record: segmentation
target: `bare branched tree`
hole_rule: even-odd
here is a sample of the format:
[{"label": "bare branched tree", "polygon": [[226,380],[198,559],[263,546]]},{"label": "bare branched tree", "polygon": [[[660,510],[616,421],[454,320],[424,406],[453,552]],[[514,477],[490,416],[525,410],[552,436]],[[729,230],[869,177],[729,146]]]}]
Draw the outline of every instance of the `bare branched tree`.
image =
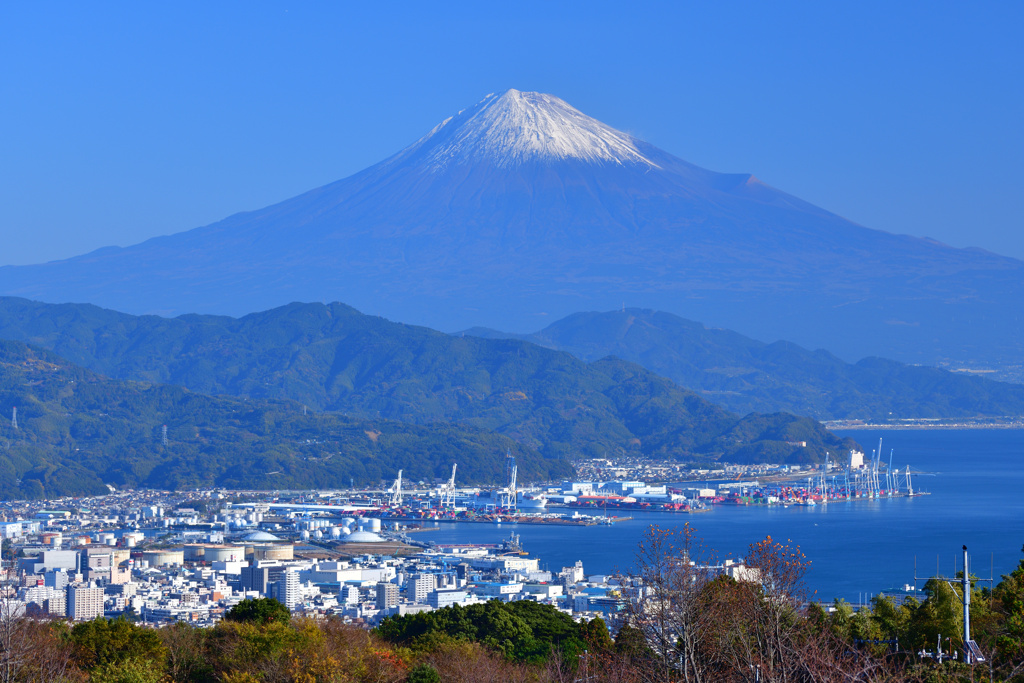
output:
[{"label": "bare branched tree", "polygon": [[747,571],[738,581],[720,580],[706,596],[705,610],[712,619],[709,631],[715,654],[732,673],[732,679],[771,683],[801,680],[805,653],[805,622],[800,612],[806,597],[804,579],[810,564],[797,546],[778,543],[770,537],[750,546],[745,560]]},{"label": "bare branched tree", "polygon": [[713,667],[704,650],[703,632],[706,626],[707,615],[702,608],[702,595],[715,576],[711,566],[716,564],[713,553],[688,523],[679,528],[665,529],[652,525],[641,540],[636,559],[636,572],[631,576],[636,591],[629,603],[629,620],[632,626],[640,630],[657,658],[658,666],[645,671],[647,680],[666,682],[680,679],[689,683],[702,683],[712,680]]},{"label": "bare branched tree", "polygon": [[0,598],[0,683],[13,683],[21,679],[22,670],[30,663],[32,651],[31,629],[27,628],[30,621],[24,618],[24,604],[14,599],[5,586],[5,592]]},{"label": "bare branched tree", "polygon": [[84,676],[73,664],[71,649],[61,642],[57,633],[63,622],[53,622],[46,619],[38,620],[24,616],[24,603],[15,600],[9,588],[4,586],[0,604],[0,683],[57,683],[83,680]]}]

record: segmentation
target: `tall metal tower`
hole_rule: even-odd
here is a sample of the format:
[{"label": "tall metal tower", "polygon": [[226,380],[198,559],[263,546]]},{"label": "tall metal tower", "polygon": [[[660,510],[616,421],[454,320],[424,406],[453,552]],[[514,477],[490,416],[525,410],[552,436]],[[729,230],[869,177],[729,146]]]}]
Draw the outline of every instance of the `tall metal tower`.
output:
[{"label": "tall metal tower", "polygon": [[17,408],[15,405],[12,410],[12,425],[13,429],[18,429]]},{"label": "tall metal tower", "polygon": [[162,427],[162,445],[166,447],[168,444],[168,438],[167,434],[168,430],[166,423]]}]

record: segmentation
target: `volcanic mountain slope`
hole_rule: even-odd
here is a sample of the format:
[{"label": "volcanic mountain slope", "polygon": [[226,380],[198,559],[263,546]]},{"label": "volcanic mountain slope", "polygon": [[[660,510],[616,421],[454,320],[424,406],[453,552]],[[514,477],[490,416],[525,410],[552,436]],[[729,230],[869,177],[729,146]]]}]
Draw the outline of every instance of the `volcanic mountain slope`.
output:
[{"label": "volcanic mountain slope", "polygon": [[344,300],[365,311],[451,331],[477,325],[522,332],[537,328],[545,320],[583,310],[609,310],[623,303],[668,311],[765,338],[788,338],[811,348],[828,348],[847,359],[876,355],[932,364],[941,360],[997,364],[1016,363],[1024,349],[1021,309],[1024,262],[864,228],[768,186],[749,175],[718,174],[697,167],[582,114],[554,96],[510,90],[488,98],[444,122],[400,153],[355,175],[266,208],[235,215],[212,225],[122,248],[107,248],[65,261],[33,266],[0,268],[0,292],[49,301],[86,301],[133,312],[242,314],[297,300]]},{"label": "volcanic mountain slope", "polygon": [[[549,458],[597,457],[621,453],[669,458],[810,462],[855,446],[851,440],[841,440],[811,419],[785,414],[737,416],[636,365],[612,358],[586,363],[568,354],[521,341],[458,338],[428,329],[394,323],[360,313],[345,305],[296,304],[241,318],[190,315],[171,320],[152,316],[135,317],[86,305],[49,305],[17,299],[0,300],[0,336],[39,345],[96,371],[123,379],[179,384],[199,393],[236,395],[253,399],[289,399],[322,410],[340,411],[354,418],[395,420],[424,425],[451,423],[505,435]],[[806,440],[807,448],[791,445]]]},{"label": "volcanic mountain slope", "polygon": [[[196,394],[180,387],[109,379],[83,369],[51,353],[12,341],[0,341],[0,410],[10,416],[17,407],[17,425],[0,418],[0,496],[4,499],[47,498],[108,492],[107,485],[169,489],[209,486],[267,489],[349,486],[350,478],[363,485],[393,478],[400,468],[411,481],[446,476],[454,460],[460,464],[459,475],[466,482],[493,483],[503,480],[506,450],[516,455],[522,478],[532,480],[566,476],[572,471],[568,462],[548,459],[508,438],[475,429],[444,424],[418,426],[383,420],[358,420],[335,414],[315,414],[290,401],[253,401]],[[168,444],[163,445],[162,426],[167,425]]]},{"label": "volcanic mountain slope", "polygon": [[882,421],[894,418],[1002,417],[1024,415],[1024,386],[873,357],[849,364],[825,350],[810,351],[785,340],[767,344],[729,330],[712,329],[669,313],[638,309],[618,311],[576,313],[532,334],[516,335],[478,328],[466,330],[463,334],[497,338],[516,338],[572,353],[586,362],[612,355],[633,362],[696,391],[710,400],[738,413],[787,411],[820,419],[860,419]]}]

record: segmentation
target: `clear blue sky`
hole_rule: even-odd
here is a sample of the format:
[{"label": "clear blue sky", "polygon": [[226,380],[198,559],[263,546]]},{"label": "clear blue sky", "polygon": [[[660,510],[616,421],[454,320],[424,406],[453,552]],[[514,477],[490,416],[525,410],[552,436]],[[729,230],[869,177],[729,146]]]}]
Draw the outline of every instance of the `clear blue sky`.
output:
[{"label": "clear blue sky", "polygon": [[444,118],[494,92],[511,87],[555,93],[586,113],[701,166],[724,172],[752,172],[766,182],[870,227],[922,236],[1024,258],[1024,2],[809,2],[629,3],[579,2],[314,3],[3,3],[0,16],[0,264],[32,263],[197,227],[238,211],[254,209],[351,174],[403,148]]}]

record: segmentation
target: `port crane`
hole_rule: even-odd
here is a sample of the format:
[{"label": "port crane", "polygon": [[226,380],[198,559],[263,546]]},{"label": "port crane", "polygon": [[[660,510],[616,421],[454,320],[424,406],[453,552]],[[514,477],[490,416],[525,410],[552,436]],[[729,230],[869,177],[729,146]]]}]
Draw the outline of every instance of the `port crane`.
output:
[{"label": "port crane", "polygon": [[515,509],[517,506],[517,467],[516,462],[509,449],[506,458],[506,470],[508,483],[504,490],[499,492],[504,507],[508,509]]},{"label": "port crane", "polygon": [[389,505],[396,507],[401,506],[403,501],[402,484],[402,475],[403,471],[399,470],[396,480],[388,490],[389,498]]},{"label": "port crane", "polygon": [[441,486],[439,507],[454,506],[455,490],[455,480],[457,465],[457,463],[453,463],[453,465],[450,479]]}]

